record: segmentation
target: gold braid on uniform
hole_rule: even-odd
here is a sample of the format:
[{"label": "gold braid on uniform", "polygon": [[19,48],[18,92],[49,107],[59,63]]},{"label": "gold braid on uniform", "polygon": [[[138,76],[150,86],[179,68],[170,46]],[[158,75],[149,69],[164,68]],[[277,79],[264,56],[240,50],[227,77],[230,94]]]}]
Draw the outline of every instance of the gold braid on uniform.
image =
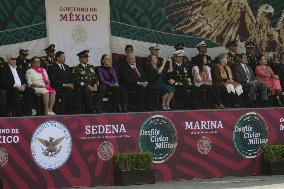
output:
[{"label": "gold braid on uniform", "polygon": [[[223,79],[227,79],[228,80],[232,79],[232,72],[230,68],[228,68],[230,67],[226,65],[226,66],[221,67],[220,65],[221,75],[221,76]],[[227,73],[228,71],[229,77],[229,79]],[[227,70],[227,72],[225,71]],[[225,69],[226,67],[226,70]]]}]

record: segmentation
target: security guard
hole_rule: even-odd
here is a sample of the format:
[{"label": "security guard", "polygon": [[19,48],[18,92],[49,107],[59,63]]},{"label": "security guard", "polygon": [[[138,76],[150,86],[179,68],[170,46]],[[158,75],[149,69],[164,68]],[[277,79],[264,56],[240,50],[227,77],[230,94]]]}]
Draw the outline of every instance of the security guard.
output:
[{"label": "security guard", "polygon": [[16,62],[16,65],[21,68],[25,71],[29,69],[31,66],[31,60],[29,59],[27,59],[27,57],[29,54],[29,50],[27,49],[20,49],[19,51],[19,55]]},{"label": "security guard", "polygon": [[[82,104],[84,105],[85,109],[85,113],[101,113],[102,111],[102,100],[103,96],[102,91],[98,86],[99,82],[97,75],[95,71],[95,67],[92,65],[88,64],[89,50],[85,50],[83,51],[78,53],[77,55],[79,58],[80,63],[76,66],[74,67],[74,71],[75,85],[77,89],[77,90],[81,90],[82,98]],[[94,99],[92,93],[96,93],[96,98]]]},{"label": "security guard", "polygon": [[246,54],[248,59],[248,63],[251,67],[254,72],[255,70],[255,69],[258,63],[257,58],[255,47],[255,44],[254,43],[249,41],[249,43],[248,41],[245,45],[246,49]]},{"label": "security guard", "polygon": [[55,60],[55,46],[56,45],[52,44],[50,45],[45,49],[44,49],[46,53],[46,56],[45,56],[41,58],[42,60],[42,67],[46,69],[48,72],[49,67],[50,67],[54,64]]}]

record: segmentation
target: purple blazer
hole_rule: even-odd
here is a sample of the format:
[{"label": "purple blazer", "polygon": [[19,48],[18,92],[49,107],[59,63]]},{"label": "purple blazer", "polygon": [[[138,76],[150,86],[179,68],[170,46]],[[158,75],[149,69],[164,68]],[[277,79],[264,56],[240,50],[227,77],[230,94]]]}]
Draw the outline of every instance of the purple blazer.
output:
[{"label": "purple blazer", "polygon": [[109,86],[113,84],[118,83],[118,80],[115,69],[112,67],[111,66],[109,71],[103,67],[99,67],[98,70],[98,74],[101,84],[104,85]]}]

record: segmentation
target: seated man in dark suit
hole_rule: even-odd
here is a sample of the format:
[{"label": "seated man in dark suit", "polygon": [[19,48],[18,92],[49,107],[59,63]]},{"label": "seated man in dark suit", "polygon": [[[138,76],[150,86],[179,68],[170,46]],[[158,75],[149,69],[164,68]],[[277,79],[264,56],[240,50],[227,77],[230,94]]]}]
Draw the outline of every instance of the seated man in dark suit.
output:
[{"label": "seated man in dark suit", "polygon": [[75,95],[73,99],[74,85],[74,80],[72,72],[69,66],[65,64],[65,56],[64,52],[60,51],[57,51],[55,55],[55,63],[50,67],[49,68],[49,77],[51,82],[51,86],[56,90],[58,96],[58,94],[60,94],[64,93],[65,95],[65,110],[67,114],[77,113],[81,113],[81,104],[79,98],[80,100],[81,96],[80,93],[75,93]]},{"label": "seated man in dark suit", "polygon": [[142,68],[136,65],[135,55],[132,53],[127,55],[127,63],[122,66],[120,72],[122,85],[125,87],[127,91],[135,91],[136,93],[135,103],[137,111],[143,111],[145,110],[145,106],[144,99],[146,88],[148,85],[148,83],[146,79],[145,74]]},{"label": "seated man in dark suit", "polygon": [[[13,112],[15,112],[16,116],[20,116],[25,115],[31,115],[32,113],[32,105],[33,99],[35,92],[32,88],[28,87],[27,86],[27,79],[26,81],[24,70],[19,67],[17,67],[16,62],[17,58],[13,55],[8,55],[7,58],[8,63],[3,69],[1,73],[1,86],[7,93],[7,102],[11,105],[12,111]],[[20,94],[23,94],[23,99],[24,103],[22,107],[21,108],[19,97]]]},{"label": "seated man in dark suit", "polygon": [[[99,81],[94,66],[90,64],[88,64],[89,50],[85,50],[77,54],[78,58],[79,57],[80,64],[77,65],[74,69],[74,78],[76,91],[79,90],[81,91],[82,99],[82,103],[84,104],[85,108],[85,113],[101,113],[102,111],[102,105],[103,93],[100,86],[98,86]],[[96,95],[94,100],[92,94],[93,93],[96,92]]]},{"label": "seated man in dark suit", "polygon": [[267,87],[263,84],[257,81],[255,77],[254,73],[250,66],[249,67],[248,62],[247,55],[243,53],[239,55],[239,57],[240,63],[236,63],[234,67],[235,80],[241,84],[243,88],[244,91],[248,90],[249,91],[249,95],[250,105],[253,107],[257,106],[256,105],[256,93],[258,90],[261,94],[262,105],[265,106],[267,106],[267,102],[268,98],[267,93]]}]

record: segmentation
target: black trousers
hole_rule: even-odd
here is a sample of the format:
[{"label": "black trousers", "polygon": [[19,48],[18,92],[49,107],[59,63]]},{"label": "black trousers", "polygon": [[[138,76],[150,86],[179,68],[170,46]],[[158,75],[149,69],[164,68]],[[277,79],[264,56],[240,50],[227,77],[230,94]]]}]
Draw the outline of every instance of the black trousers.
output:
[{"label": "black trousers", "polygon": [[92,113],[96,112],[93,110],[97,110],[97,111],[102,109],[102,103],[103,95],[103,91],[101,86],[99,86],[97,91],[95,92],[90,91],[88,87],[86,86],[82,86],[79,88],[75,88],[75,94],[81,94],[82,104],[85,108],[84,113]]},{"label": "black trousers", "polygon": [[101,86],[102,94],[104,97],[108,91],[112,93],[111,99],[112,105],[111,111],[117,111],[118,106],[120,105],[122,109],[126,104],[126,93],[124,88],[120,86],[107,86],[103,85]]},{"label": "black trousers", "polygon": [[[12,87],[7,90],[7,102],[10,104],[12,113],[13,112],[15,112],[16,116],[29,115],[33,114],[32,113],[32,104],[35,93],[34,89],[28,87],[27,86],[23,92],[19,91],[16,87]],[[20,97],[21,93],[23,95],[23,99],[22,100],[23,104],[21,106]]]},{"label": "black trousers", "polygon": [[57,92],[57,96],[61,94],[64,94],[65,96],[65,113],[67,114],[71,114],[75,113],[79,114],[82,113],[82,107],[81,92],[80,90],[76,90],[68,87],[58,87],[60,88],[55,88],[56,92]]},{"label": "black trousers", "polygon": [[6,116],[6,91],[2,90],[0,90],[0,116]]}]

